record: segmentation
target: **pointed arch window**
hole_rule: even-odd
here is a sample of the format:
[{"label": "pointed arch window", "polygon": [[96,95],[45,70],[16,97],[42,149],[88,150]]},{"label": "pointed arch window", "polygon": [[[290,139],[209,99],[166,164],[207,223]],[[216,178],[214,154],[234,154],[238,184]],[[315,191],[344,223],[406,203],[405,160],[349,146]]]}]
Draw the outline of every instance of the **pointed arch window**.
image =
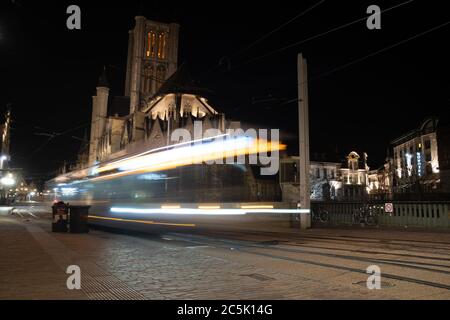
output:
[{"label": "pointed arch window", "polygon": [[147,40],[146,57],[155,57],[156,51],[156,43],[157,39],[156,38],[156,33],[153,31],[151,31],[147,33]]},{"label": "pointed arch window", "polygon": [[141,87],[141,92],[143,93],[147,93],[151,92],[152,87],[153,73],[153,67],[150,65],[149,65],[144,68],[144,72],[142,76],[143,77],[143,81],[141,81],[142,86]]},{"label": "pointed arch window", "polygon": [[166,79],[166,70],[165,66],[161,65],[157,67],[156,80],[158,88],[159,88]]},{"label": "pointed arch window", "polygon": [[158,53],[157,55],[159,59],[165,59],[166,55],[166,33],[163,32],[158,35]]}]

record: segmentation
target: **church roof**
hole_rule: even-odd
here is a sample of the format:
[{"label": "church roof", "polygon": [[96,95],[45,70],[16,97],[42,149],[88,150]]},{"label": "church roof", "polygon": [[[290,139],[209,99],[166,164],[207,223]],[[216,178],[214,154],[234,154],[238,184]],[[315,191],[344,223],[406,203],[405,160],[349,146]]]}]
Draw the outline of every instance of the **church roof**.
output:
[{"label": "church roof", "polygon": [[218,115],[218,113],[213,107],[209,105],[202,93],[208,92],[209,90],[197,87],[191,77],[186,65],[182,64],[174,74],[165,81],[157,93],[151,97],[147,97],[145,105],[141,110],[142,112],[151,114],[153,118],[159,117],[160,119],[164,119],[170,108],[174,106],[181,116],[187,113],[199,118],[206,116]]},{"label": "church roof", "polygon": [[172,93],[177,93],[200,94],[210,92],[210,91],[204,88],[200,88],[195,86],[195,82],[191,77],[190,73],[186,64],[182,64],[173,75],[166,80],[162,85],[156,94],[156,96],[159,96]]}]

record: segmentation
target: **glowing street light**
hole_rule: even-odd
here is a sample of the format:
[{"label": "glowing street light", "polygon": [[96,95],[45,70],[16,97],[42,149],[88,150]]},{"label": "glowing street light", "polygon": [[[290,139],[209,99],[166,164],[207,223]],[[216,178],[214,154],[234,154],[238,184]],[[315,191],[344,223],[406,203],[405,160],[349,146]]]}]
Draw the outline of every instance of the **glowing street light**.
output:
[{"label": "glowing street light", "polygon": [[1,184],[5,186],[13,186],[16,182],[12,175],[13,174],[8,174],[0,179],[0,184]]}]

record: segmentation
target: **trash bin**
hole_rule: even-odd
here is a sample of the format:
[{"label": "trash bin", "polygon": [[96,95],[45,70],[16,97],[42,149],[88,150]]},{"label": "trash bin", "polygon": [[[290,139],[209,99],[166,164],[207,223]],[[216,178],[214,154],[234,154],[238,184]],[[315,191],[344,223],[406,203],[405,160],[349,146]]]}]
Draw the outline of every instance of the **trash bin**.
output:
[{"label": "trash bin", "polygon": [[52,207],[52,232],[67,232],[68,230],[67,226],[68,214],[68,206],[63,202],[62,201],[55,203]]},{"label": "trash bin", "polygon": [[88,223],[88,215],[90,206],[74,206],[70,205],[69,208],[69,217],[70,233],[87,233],[89,232]]}]

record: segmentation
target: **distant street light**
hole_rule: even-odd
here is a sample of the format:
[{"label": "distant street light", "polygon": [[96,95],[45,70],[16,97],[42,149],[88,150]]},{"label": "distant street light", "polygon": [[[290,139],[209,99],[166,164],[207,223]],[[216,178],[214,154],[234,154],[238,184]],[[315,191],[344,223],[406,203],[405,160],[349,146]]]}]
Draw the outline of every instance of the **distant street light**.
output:
[{"label": "distant street light", "polygon": [[0,183],[5,186],[11,186],[15,185],[16,182],[12,175],[13,174],[9,174],[4,177],[0,179]]}]

